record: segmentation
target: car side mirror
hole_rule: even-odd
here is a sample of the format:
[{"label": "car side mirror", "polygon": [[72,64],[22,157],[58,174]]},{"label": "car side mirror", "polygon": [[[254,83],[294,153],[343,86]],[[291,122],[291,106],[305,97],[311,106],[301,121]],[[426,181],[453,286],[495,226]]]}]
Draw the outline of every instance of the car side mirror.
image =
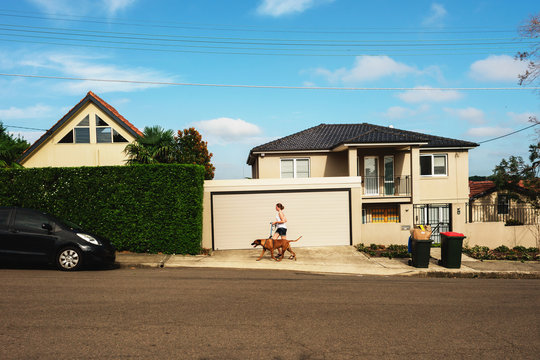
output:
[{"label": "car side mirror", "polygon": [[48,223],[43,223],[41,227],[49,232],[49,233],[52,232],[52,226]]}]

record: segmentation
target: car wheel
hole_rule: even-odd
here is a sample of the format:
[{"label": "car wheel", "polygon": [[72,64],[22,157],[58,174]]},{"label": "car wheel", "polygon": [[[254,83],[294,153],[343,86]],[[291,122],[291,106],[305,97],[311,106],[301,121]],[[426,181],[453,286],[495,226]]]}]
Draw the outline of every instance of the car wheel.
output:
[{"label": "car wheel", "polygon": [[65,271],[72,271],[76,270],[80,268],[82,264],[82,251],[74,247],[69,247],[61,250],[58,254],[56,258],[56,264],[59,269]]}]

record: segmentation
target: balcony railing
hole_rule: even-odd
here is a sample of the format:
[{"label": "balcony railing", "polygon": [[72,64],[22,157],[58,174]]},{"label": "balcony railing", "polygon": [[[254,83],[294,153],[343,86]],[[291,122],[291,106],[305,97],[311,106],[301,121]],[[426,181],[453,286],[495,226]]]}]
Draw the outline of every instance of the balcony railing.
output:
[{"label": "balcony railing", "polygon": [[390,178],[382,176],[365,176],[362,178],[363,188],[363,194],[366,196],[411,196],[411,181],[410,176],[403,176]]}]

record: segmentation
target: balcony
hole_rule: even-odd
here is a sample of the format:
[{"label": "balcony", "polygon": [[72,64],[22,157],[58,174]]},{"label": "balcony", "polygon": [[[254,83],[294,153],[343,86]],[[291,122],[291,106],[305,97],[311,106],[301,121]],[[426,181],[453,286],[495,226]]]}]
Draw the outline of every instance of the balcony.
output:
[{"label": "balcony", "polygon": [[363,196],[374,197],[395,197],[397,196],[402,197],[411,196],[411,176],[407,175],[392,178],[383,176],[365,176],[362,178],[363,192]]}]

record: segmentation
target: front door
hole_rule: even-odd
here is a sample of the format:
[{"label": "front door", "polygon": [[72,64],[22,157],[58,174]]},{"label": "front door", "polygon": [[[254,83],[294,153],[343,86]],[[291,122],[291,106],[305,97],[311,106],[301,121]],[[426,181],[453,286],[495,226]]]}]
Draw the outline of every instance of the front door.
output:
[{"label": "front door", "polygon": [[379,195],[379,189],[378,166],[378,157],[364,157],[364,195]]},{"label": "front door", "polygon": [[414,205],[414,225],[431,225],[432,231],[431,239],[436,243],[440,243],[440,233],[443,232],[451,231],[451,204],[424,204],[420,205]]}]

